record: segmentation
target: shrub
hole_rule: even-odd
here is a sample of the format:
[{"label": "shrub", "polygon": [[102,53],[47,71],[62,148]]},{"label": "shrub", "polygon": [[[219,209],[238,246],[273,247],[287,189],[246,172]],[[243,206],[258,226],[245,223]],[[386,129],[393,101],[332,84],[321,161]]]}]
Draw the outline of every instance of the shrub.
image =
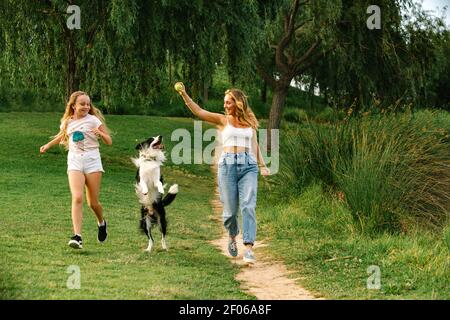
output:
[{"label": "shrub", "polygon": [[392,232],[406,230],[418,225],[434,228],[442,227],[448,222],[450,213],[450,151],[447,131],[437,126],[434,118],[419,114],[404,113],[397,115],[390,115],[355,118],[348,121],[329,125],[310,123],[303,129],[292,130],[284,136],[281,148],[281,171],[274,179],[282,186],[288,186],[297,192],[314,182],[322,182],[333,190],[342,194],[353,215],[355,222],[363,233],[386,231]]},{"label": "shrub", "polygon": [[305,110],[301,109],[293,108],[289,108],[285,110],[283,114],[283,118],[287,121],[297,123],[302,123],[308,120],[308,116]]},{"label": "shrub", "polygon": [[345,116],[343,110],[337,110],[327,106],[322,110],[315,116],[315,120],[319,122],[331,122],[331,123],[336,121],[343,120]]}]

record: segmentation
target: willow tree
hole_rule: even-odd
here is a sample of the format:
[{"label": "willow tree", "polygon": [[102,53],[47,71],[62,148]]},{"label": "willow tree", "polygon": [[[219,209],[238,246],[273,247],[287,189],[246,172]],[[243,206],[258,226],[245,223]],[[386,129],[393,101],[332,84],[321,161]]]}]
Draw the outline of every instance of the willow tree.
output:
[{"label": "willow tree", "polygon": [[[327,1],[316,0],[310,1],[291,0],[265,1],[261,0],[259,14],[262,22],[261,26],[262,32],[258,44],[257,70],[273,91],[273,96],[269,120],[269,128],[279,128],[285,100],[293,79],[299,80],[308,77],[319,83],[322,92],[327,92],[333,96],[344,96],[350,101],[356,101],[358,105],[365,105],[375,94],[382,98],[385,94],[391,99],[401,97],[404,91],[402,79],[404,74],[403,69],[409,58],[406,46],[406,36],[402,26],[402,9],[407,5],[412,6],[412,1],[408,0],[391,1],[387,0],[372,1],[368,0],[354,1],[347,0]],[[380,25],[373,28],[368,26],[375,18],[380,18]],[[380,9],[378,13],[369,9],[374,4]]]},{"label": "willow tree", "polygon": [[218,64],[226,64],[233,83],[244,78],[253,70],[254,54],[253,45],[257,32],[255,22],[258,18],[254,1],[229,0],[219,1],[188,0],[174,1],[162,1],[164,10],[162,17],[164,25],[162,44],[166,49],[172,61],[178,62],[181,66],[178,76],[186,81],[192,88],[194,97],[200,97],[207,87],[212,84],[212,76]]},{"label": "willow tree", "polygon": [[450,32],[443,18],[435,17],[431,16],[418,5],[415,8],[414,21],[409,21],[404,27],[407,36],[406,47],[409,59],[404,67],[405,78],[408,84],[407,89],[408,97],[418,105],[424,107],[433,107],[448,108],[450,104],[450,62],[449,58],[450,50]]},{"label": "willow tree", "polygon": [[66,11],[70,3],[63,1],[12,1],[6,0],[3,4],[1,23],[2,31],[2,36],[5,40],[2,58],[2,68],[7,79],[16,85],[20,83],[28,87],[39,88],[51,87],[62,92],[67,96],[71,92],[78,89],[80,85],[86,78],[83,68],[86,62],[86,55],[96,39],[98,31],[104,29],[105,22],[108,18],[106,14],[106,7],[99,2],[79,1],[78,4],[82,6],[81,29],[70,30],[67,25],[67,21],[71,14]]},{"label": "willow tree", "polygon": [[339,1],[302,1],[298,0],[290,1],[262,1],[259,11],[261,19],[262,32],[259,42],[256,64],[257,71],[272,90],[273,94],[268,126],[269,130],[279,128],[283,109],[289,88],[293,79],[303,74],[321,59],[337,45],[333,38],[332,31],[340,14],[341,5]]},{"label": "willow tree", "polygon": [[[182,65],[181,75],[197,88],[202,83],[209,83],[217,61],[228,59],[225,49],[234,38],[226,33],[230,28],[234,28],[234,33],[242,36],[241,40],[251,43],[252,33],[247,28],[254,15],[252,2],[245,3],[235,0],[227,0],[219,2],[198,0],[194,1],[182,0],[149,1],[143,0],[80,0],[75,3],[80,9],[80,29],[69,29],[67,23],[73,13],[67,10],[72,1],[57,0],[35,1],[21,0],[17,1],[5,0],[0,11],[0,43],[4,45],[0,66],[3,81],[39,89],[47,86],[67,95],[80,88],[87,90],[108,107],[114,98],[116,104],[147,103],[159,95],[163,86],[167,85],[167,62],[168,58]],[[247,52],[235,51],[230,59],[246,60]],[[229,10],[239,12],[240,16],[223,14]]]},{"label": "willow tree", "polygon": [[390,105],[397,105],[402,102],[413,102],[417,95],[414,91],[420,79],[417,74],[422,68],[430,65],[431,58],[429,54],[433,49],[428,42],[429,49],[423,46],[420,53],[411,49],[412,33],[404,16],[409,12],[409,17],[414,19],[416,25],[418,16],[418,12],[411,12],[411,8],[415,8],[415,4],[410,1],[396,1],[377,1],[380,9],[381,23],[379,28],[372,29],[365,27],[369,15],[366,10],[369,4],[368,0],[355,3],[343,2],[342,16],[336,28],[336,37],[339,44],[336,49],[314,67],[310,72],[317,82],[328,103],[337,108],[350,108],[354,111],[375,107],[384,108]]}]

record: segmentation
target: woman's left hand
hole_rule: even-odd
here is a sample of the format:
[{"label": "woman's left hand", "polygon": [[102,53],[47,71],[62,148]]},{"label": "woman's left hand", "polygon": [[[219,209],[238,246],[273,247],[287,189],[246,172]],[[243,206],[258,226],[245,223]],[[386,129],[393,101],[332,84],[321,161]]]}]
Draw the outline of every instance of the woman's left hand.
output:
[{"label": "woman's left hand", "polygon": [[263,168],[262,166],[260,172],[262,176],[268,176],[270,175],[270,171],[265,165]]}]

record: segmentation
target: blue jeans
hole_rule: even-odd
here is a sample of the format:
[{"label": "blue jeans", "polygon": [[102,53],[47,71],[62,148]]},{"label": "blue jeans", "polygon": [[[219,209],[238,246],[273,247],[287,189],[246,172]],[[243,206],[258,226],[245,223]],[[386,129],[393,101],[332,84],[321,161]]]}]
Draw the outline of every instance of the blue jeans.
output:
[{"label": "blue jeans", "polygon": [[239,207],[242,215],[243,235],[243,240],[244,244],[254,244],[256,236],[256,207],[258,176],[258,169],[257,162],[254,156],[250,152],[232,153],[225,152],[221,154],[218,165],[218,182],[220,197],[223,208],[223,222],[225,227],[229,233],[230,237],[234,237],[239,233],[238,214]]}]

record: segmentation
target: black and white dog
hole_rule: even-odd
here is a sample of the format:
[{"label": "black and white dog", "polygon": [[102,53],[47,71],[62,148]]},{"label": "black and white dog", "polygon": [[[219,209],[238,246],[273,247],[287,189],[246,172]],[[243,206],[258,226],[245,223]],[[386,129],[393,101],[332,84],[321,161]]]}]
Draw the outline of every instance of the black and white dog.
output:
[{"label": "black and white dog", "polygon": [[162,135],[156,137],[152,137],[138,144],[136,148],[139,152],[139,156],[131,159],[137,168],[135,190],[141,205],[141,215],[140,226],[149,239],[148,246],[146,251],[151,252],[154,241],[151,232],[152,226],[158,224],[162,235],[162,249],[168,250],[165,239],[167,226],[165,207],[169,205],[175,198],[178,191],[178,185],[175,184],[171,186],[167,195],[163,197],[164,192],[163,177],[162,179],[160,168],[166,159],[163,151],[164,147],[162,143]]}]

